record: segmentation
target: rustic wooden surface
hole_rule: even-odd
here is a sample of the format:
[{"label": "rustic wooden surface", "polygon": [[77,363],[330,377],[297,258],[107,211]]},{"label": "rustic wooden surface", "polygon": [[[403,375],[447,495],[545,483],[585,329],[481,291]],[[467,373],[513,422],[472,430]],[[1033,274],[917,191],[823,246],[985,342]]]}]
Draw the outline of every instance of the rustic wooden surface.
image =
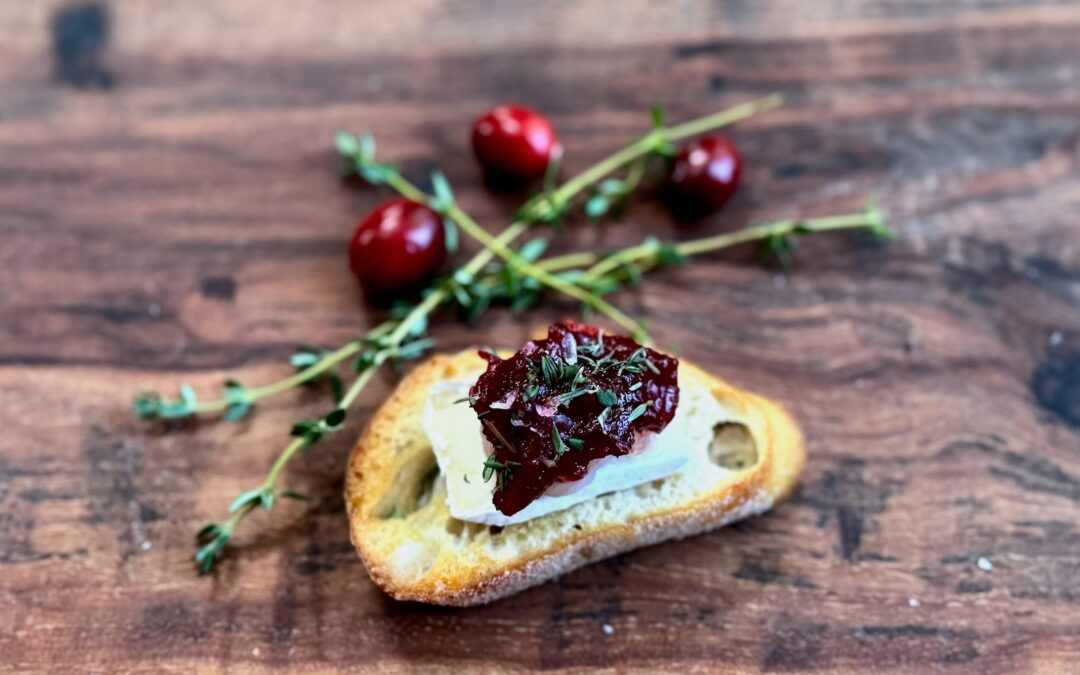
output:
[{"label": "rustic wooden surface", "polygon": [[[0,561],[0,671],[443,671],[594,667],[620,670],[1074,672],[1080,657],[1080,52],[1080,3],[1065,0],[601,2],[288,3],[102,2],[81,5],[10,2],[0,6]],[[811,458],[798,495],[766,517],[698,538],[623,555],[491,606],[461,612],[392,602],[370,583],[348,542],[340,490],[343,461],[360,423],[394,383],[388,374],[367,393],[351,428],[294,465],[286,478],[318,499],[254,517],[216,577],[195,577],[190,534],[263,476],[291,419],[322,409],[322,397],[288,394],[262,406],[250,424],[192,423],[157,431],[132,421],[127,402],[138,387],[173,389],[182,380],[213,393],[226,373],[253,384],[278,378],[294,343],[340,344],[376,322],[347,273],[342,249],[355,221],[382,196],[338,181],[329,136],[338,128],[374,131],[384,152],[417,178],[438,165],[451,177],[465,206],[494,228],[513,210],[514,200],[485,191],[466,149],[466,126],[482,108],[509,99],[536,105],[553,117],[578,169],[641,131],[649,103],[664,100],[677,120],[777,90],[787,94],[789,107],[732,131],[749,161],[745,185],[728,210],[696,234],[782,216],[850,211],[876,191],[902,236],[886,249],[841,236],[806,241],[791,271],[760,266],[740,252],[652,278],[643,293],[619,298],[623,307],[648,316],[658,340],[743,386],[781,399],[805,426]],[[497,311],[476,329],[442,316],[433,332],[448,350],[480,341],[508,347],[573,307],[552,302],[522,321]],[[688,237],[645,200],[619,225],[568,233],[565,249],[638,241],[646,232]]]}]

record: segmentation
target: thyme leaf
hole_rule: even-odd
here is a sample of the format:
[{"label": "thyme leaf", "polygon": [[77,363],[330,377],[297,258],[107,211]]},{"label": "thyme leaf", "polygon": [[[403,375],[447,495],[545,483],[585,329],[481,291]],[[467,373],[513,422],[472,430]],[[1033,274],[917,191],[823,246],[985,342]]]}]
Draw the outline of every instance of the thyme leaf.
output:
[{"label": "thyme leaf", "polygon": [[557,457],[562,455],[567,451],[567,447],[562,438],[556,425],[553,422],[551,435],[554,451]]},{"label": "thyme leaf", "polygon": [[[338,427],[377,368],[420,356],[427,348],[428,315],[444,305],[460,304],[467,319],[475,321],[496,301],[507,301],[514,311],[523,311],[537,302],[550,287],[583,302],[585,307],[607,316],[644,342],[643,329],[603,298],[652,268],[682,264],[688,256],[723,249],[738,243],[763,242],[763,249],[784,259],[790,258],[794,238],[828,230],[860,230],[882,237],[892,234],[879,210],[871,204],[864,212],[795,222],[783,221],[753,227],[747,232],[708,237],[673,244],[653,243],[612,252],[616,259],[603,264],[604,274],[590,275],[591,265],[608,259],[589,251],[545,258],[547,241],[511,248],[515,239],[538,223],[560,224],[572,205],[584,203],[589,217],[616,214],[647,174],[647,161],[656,156],[672,154],[675,142],[776,106],[780,98],[774,97],[670,128],[658,111],[653,118],[654,130],[561,186],[556,184],[558,161],[549,162],[542,192],[529,200],[517,213],[518,222],[496,237],[484,239],[484,233],[455,202],[449,183],[441,174],[431,177],[431,196],[410,183],[394,165],[377,160],[375,139],[371,135],[336,134],[334,144],[351,171],[373,184],[383,184],[414,201],[434,203],[447,222],[446,236],[452,249],[458,232],[480,239],[485,248],[457,272],[434,282],[413,302],[396,302],[386,322],[331,353],[315,350],[296,353],[291,361],[300,372],[253,389],[227,383],[220,399],[199,402],[192,387],[183,384],[176,399],[168,399],[155,392],[139,393],[133,405],[137,417],[148,420],[177,419],[201,413],[223,413],[226,419],[239,419],[249,414],[255,401],[325,377],[334,395],[335,408],[320,418],[300,420],[291,429],[295,438],[281,452],[262,487],[239,496],[237,509],[224,521],[200,529],[195,559],[201,574],[209,571],[226,547],[236,527],[252,510],[273,506],[276,498],[295,498],[275,487],[280,473],[292,459]],[[543,371],[544,383],[566,385],[573,392],[588,383],[583,372],[552,363]],[[602,332],[597,341],[579,347],[580,365],[611,367],[621,362],[605,350]],[[346,391],[334,368],[356,358],[356,378]],[[638,374],[656,367],[647,359],[621,365],[620,373]],[[516,463],[506,462],[498,472],[498,489],[504,488]],[[605,426],[614,407],[606,406],[597,420]],[[634,420],[648,409],[639,406],[630,415]],[[575,447],[579,439],[563,439],[566,447]],[[530,381],[535,397],[541,385]],[[504,262],[490,262],[497,256]]]},{"label": "thyme leaf", "polygon": [[509,452],[516,453],[517,451],[513,445],[498,429],[494,424],[484,419],[483,424]]},{"label": "thyme leaf", "polygon": [[653,401],[648,401],[638,405],[632,410],[627,419],[628,423],[632,422],[645,413],[653,403]]},{"label": "thyme leaf", "polygon": [[615,393],[610,390],[600,390],[596,392],[596,398],[600,404],[606,407],[614,406],[618,403],[618,399]]}]

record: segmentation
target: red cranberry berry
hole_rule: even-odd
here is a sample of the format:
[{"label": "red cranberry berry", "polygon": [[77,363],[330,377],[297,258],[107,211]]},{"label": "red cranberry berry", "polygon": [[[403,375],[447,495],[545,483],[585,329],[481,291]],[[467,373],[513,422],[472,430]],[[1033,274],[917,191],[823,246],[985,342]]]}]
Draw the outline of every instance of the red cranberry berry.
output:
[{"label": "red cranberry berry", "polygon": [[521,181],[531,181],[543,177],[551,158],[560,151],[559,140],[550,122],[538,112],[522,106],[512,105],[502,105],[494,108],[479,118],[474,125],[472,135],[473,150],[480,164],[489,172]]},{"label": "red cranberry berry", "polygon": [[427,206],[401,198],[395,198],[381,204],[361,221],[349,246],[350,267],[367,291],[377,295],[401,292],[416,288],[438,272],[447,256],[444,227],[440,215]]},{"label": "red cranberry berry", "polygon": [[679,219],[691,220],[703,217],[721,209],[735,192],[741,176],[742,162],[740,154],[732,141],[724,136],[711,136],[694,140],[686,144],[672,162],[664,192],[669,207]]}]

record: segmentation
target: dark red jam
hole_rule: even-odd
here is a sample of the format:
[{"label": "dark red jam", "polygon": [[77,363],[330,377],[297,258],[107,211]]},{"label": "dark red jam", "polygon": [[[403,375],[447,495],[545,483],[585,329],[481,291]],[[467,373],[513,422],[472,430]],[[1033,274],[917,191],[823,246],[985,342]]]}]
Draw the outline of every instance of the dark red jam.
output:
[{"label": "dark red jam", "polygon": [[628,338],[606,334],[596,327],[569,322],[550,326],[547,338],[528,342],[517,354],[504,360],[489,352],[480,352],[489,365],[471,388],[469,402],[482,423],[484,435],[494,450],[485,462],[484,479],[495,480],[494,504],[504,515],[511,515],[526,507],[555,483],[573,481],[584,477],[591,461],[610,455],[624,455],[632,451],[637,433],[662,431],[672,419],[678,404],[677,359],[642,346]]}]

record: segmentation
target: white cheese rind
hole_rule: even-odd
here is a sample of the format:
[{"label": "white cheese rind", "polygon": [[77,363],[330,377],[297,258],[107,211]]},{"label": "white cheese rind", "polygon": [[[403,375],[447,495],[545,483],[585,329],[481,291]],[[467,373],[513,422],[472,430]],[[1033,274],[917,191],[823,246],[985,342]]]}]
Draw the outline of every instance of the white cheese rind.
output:
[{"label": "white cheese rind", "polygon": [[484,462],[492,449],[481,433],[481,424],[467,404],[453,402],[467,396],[471,380],[453,380],[438,383],[430,391],[423,411],[423,427],[432,445],[441,472],[446,479],[448,508],[453,517],[464,521],[501,526],[520,523],[568,508],[606,493],[627,489],[685,471],[714,473],[726,471],[708,460],[708,450],[715,426],[727,420],[722,408],[708,390],[683,387],[680,393],[680,402],[672,422],[659,434],[650,434],[638,439],[636,451],[622,456],[607,456],[591,462],[587,475],[579,481],[557,484],[521,511],[509,516],[497,511],[492,500],[494,481],[484,483],[482,475]]}]

